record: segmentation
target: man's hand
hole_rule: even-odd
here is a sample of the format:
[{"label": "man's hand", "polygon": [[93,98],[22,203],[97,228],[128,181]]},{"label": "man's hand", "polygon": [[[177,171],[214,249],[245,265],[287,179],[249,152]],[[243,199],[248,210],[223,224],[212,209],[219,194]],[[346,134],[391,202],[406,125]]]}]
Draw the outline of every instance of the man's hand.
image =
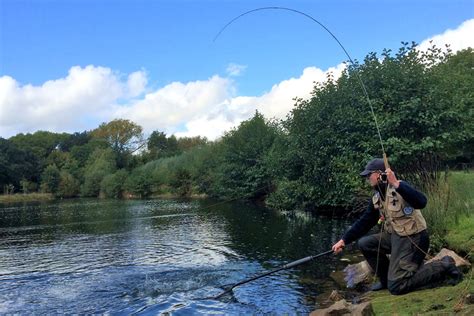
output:
[{"label": "man's hand", "polygon": [[392,185],[393,187],[398,188],[399,186],[399,182],[400,182],[396,177],[394,172],[389,168],[385,170],[386,176],[387,174],[387,179],[388,183]]},{"label": "man's hand", "polygon": [[336,244],[335,243],[332,247],[333,252],[336,254],[340,253],[344,248],[345,247],[345,243],[343,239],[339,240]]}]

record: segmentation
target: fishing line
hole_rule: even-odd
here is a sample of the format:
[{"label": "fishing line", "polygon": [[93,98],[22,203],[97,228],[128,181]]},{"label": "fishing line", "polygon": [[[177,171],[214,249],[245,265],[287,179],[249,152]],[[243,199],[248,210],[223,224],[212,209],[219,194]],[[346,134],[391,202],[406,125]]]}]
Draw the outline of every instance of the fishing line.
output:
[{"label": "fishing line", "polygon": [[[299,14],[311,20],[316,23],[329,33],[342,49],[350,61],[353,66],[356,67],[355,63],[346,49],[339,40],[325,25],[308,14],[298,10],[285,7],[274,6],[262,7],[250,10],[243,13],[234,18],[227,23],[217,34],[212,41],[215,42],[224,31],[229,26],[239,19],[244,16],[258,11],[271,10],[280,10],[287,11]],[[383,155],[385,156],[385,149],[383,143],[379,126],[372,104],[365,85],[362,80],[358,71],[355,71],[356,75],[363,92],[371,111],[376,127],[377,132],[382,150]]]}]

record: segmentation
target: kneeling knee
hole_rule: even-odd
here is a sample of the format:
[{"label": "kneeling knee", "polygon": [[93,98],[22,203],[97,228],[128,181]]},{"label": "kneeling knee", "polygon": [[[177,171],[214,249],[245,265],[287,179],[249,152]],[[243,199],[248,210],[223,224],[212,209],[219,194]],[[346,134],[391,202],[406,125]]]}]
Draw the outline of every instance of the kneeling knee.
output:
[{"label": "kneeling knee", "polygon": [[367,240],[364,238],[362,238],[358,240],[357,245],[358,243],[358,248],[362,251],[367,250],[368,246],[367,245]]},{"label": "kneeling knee", "polygon": [[405,291],[404,291],[401,283],[399,282],[394,282],[388,281],[388,288],[389,292],[393,295],[400,295],[405,294]]}]

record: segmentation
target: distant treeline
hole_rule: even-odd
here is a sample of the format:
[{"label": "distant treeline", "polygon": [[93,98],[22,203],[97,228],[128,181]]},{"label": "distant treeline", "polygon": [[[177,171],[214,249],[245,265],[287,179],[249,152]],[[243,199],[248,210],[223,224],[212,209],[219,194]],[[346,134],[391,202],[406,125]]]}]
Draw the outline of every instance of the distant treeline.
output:
[{"label": "distant treeline", "polygon": [[178,138],[156,130],[145,140],[141,127],[133,122],[119,119],[101,125],[94,130],[71,134],[40,131],[33,134],[19,134],[8,139],[0,139],[0,184],[5,194],[16,192],[48,192],[60,197],[104,197],[108,198],[141,197],[170,193],[182,196],[202,194],[223,199],[236,199],[265,200],[270,206],[285,209],[311,209],[328,206],[347,207],[363,192],[364,185],[358,174],[368,159],[381,155],[381,148],[370,108],[360,86],[357,76],[365,83],[379,124],[384,144],[392,166],[399,174],[419,184],[434,177],[441,166],[473,162],[474,137],[474,74],[474,56],[472,48],[453,54],[433,47],[426,52],[419,52],[414,44],[404,43],[396,54],[384,49],[380,56],[371,52],[363,62],[348,66],[340,78],[335,79],[329,75],[325,83],[316,85],[309,100],[297,100],[294,108],[283,121],[269,120],[258,112],[218,140],[212,142],[203,137]]}]

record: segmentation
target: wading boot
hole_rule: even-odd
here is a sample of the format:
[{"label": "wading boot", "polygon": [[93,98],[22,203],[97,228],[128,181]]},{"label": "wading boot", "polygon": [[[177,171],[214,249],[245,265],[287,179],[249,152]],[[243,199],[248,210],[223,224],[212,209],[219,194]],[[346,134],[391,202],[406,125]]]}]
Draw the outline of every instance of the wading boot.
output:
[{"label": "wading boot", "polygon": [[444,256],[440,261],[445,269],[448,279],[447,283],[451,285],[455,285],[462,281],[463,277],[463,275],[459,268],[456,266],[455,261],[452,257],[448,256]]},{"label": "wading boot", "polygon": [[387,289],[387,285],[382,283],[383,282],[379,281],[378,282],[371,284],[370,288],[369,286],[369,291],[379,291],[385,289]]}]

